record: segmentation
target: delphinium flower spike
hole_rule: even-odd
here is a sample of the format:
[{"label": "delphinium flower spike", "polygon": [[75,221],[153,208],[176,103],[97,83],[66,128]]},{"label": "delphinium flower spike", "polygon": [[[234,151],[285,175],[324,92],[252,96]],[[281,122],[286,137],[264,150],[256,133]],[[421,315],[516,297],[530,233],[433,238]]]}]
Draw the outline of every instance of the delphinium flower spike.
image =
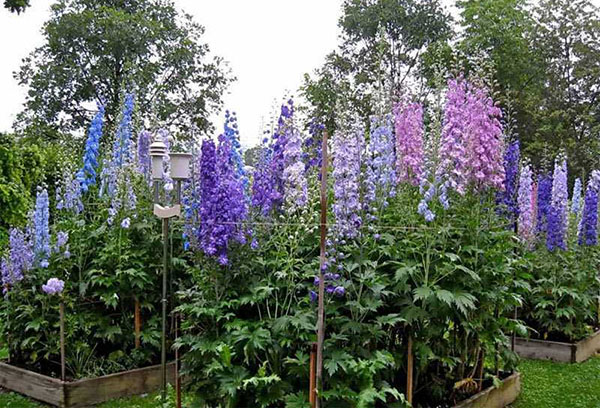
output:
[{"label": "delphinium flower spike", "polygon": [[76,178],[79,183],[82,192],[88,192],[89,187],[96,184],[96,177],[97,173],[100,142],[102,135],[105,109],[104,106],[99,106],[98,111],[91,123],[88,133],[85,148],[83,162],[83,166],[77,173]]}]

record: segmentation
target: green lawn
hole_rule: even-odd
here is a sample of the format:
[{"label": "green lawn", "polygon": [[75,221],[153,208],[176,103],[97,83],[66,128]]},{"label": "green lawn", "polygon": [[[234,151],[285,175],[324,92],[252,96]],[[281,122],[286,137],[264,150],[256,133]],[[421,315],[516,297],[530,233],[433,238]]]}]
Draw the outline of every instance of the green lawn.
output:
[{"label": "green lawn", "polygon": [[[522,392],[520,398],[512,407],[517,408],[600,408],[600,356],[580,364],[565,364],[540,361],[525,360],[519,365],[522,373]],[[154,394],[144,398],[138,397],[125,400],[118,400],[100,405],[98,408],[155,408],[159,406],[158,397]],[[42,406],[16,394],[6,393],[0,395],[0,408],[42,408]]]}]

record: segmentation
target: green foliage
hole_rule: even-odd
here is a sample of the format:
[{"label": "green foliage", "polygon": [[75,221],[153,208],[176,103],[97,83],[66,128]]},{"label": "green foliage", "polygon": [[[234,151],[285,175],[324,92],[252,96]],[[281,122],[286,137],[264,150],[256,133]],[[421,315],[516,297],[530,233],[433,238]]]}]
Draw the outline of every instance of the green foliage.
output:
[{"label": "green foliage", "polygon": [[30,6],[30,0],[4,0],[4,7],[12,12],[20,13],[24,11],[26,8]]},{"label": "green foliage", "polygon": [[52,16],[43,29],[45,44],[30,54],[17,74],[18,81],[29,88],[25,109],[18,118],[21,126],[43,126],[64,131],[83,129],[91,120],[90,103],[106,103],[106,118],[109,129],[114,125],[118,115],[121,97],[125,90],[136,92],[136,102],[145,118],[174,126],[185,136],[194,125],[203,131],[212,128],[207,119],[209,112],[221,106],[221,95],[230,80],[220,58],[210,58],[208,46],[202,42],[203,27],[194,22],[190,16],[178,12],[171,1],[139,0],[125,2],[86,0],[61,0],[52,5]]}]

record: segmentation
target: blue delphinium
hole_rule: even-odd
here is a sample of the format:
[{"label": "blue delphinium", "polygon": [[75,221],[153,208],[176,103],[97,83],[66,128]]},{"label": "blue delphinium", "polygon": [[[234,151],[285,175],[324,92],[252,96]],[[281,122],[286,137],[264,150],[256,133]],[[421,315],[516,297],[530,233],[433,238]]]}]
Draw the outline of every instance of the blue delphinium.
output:
[{"label": "blue delphinium", "polygon": [[33,267],[34,257],[31,241],[26,232],[20,229],[14,228],[9,229],[9,249],[7,255],[0,260],[0,266],[2,281],[5,291],[9,287],[22,280],[27,272]]},{"label": "blue delphinium", "polygon": [[152,138],[151,134],[146,130],[144,130],[139,133],[138,137],[137,148],[137,168],[140,174],[148,181],[151,179],[151,158],[149,152],[149,150]]},{"label": "blue delphinium", "polygon": [[46,189],[40,189],[37,194],[34,214],[33,215],[34,234],[33,239],[33,248],[36,264],[44,268],[48,267],[48,259],[50,255],[49,211],[49,203],[48,194]]},{"label": "blue delphinium", "polygon": [[537,210],[536,230],[538,234],[542,235],[547,232],[548,226],[548,216],[551,208],[552,188],[553,181],[552,180],[552,174],[541,174],[538,179],[537,198],[537,204],[538,212]]},{"label": "blue delphinium", "polygon": [[231,145],[231,159],[234,166],[236,176],[244,181],[244,187],[248,187],[249,183],[246,172],[244,168],[244,162],[242,157],[239,131],[236,114],[226,109],[225,115],[224,134]]},{"label": "blue delphinium", "polygon": [[375,203],[379,203],[385,208],[388,204],[387,198],[395,196],[395,187],[397,182],[395,166],[396,160],[394,152],[394,138],[392,120],[392,115],[388,115],[378,116],[374,115],[371,119],[371,127],[370,138],[366,155],[366,171],[365,182],[366,186],[365,191],[364,204],[368,210],[367,212],[373,216],[371,209]]},{"label": "blue delphinium", "polygon": [[590,246],[597,244],[598,205],[598,186],[594,185],[593,178],[588,182],[584,200],[583,212],[579,234],[579,246],[584,244]]},{"label": "blue delphinium", "polygon": [[302,159],[302,137],[300,132],[296,127],[291,117],[286,121],[285,128],[286,138],[287,142],[285,147],[284,156],[284,168],[283,173],[284,183],[284,200],[286,205],[286,209],[291,212],[304,208],[307,203],[308,197],[308,190],[307,181],[305,173],[305,165]]},{"label": "blue delphinium", "polygon": [[92,121],[89,129],[85,147],[83,162],[83,166],[77,173],[76,178],[80,185],[81,192],[87,192],[90,186],[95,185],[98,165],[99,149],[99,145],[103,130],[104,115],[105,111],[104,106],[99,106],[99,110]]},{"label": "blue delphinium", "polygon": [[567,228],[568,195],[567,184],[567,167],[566,160],[556,159],[553,177],[552,194],[550,207],[548,215],[548,226],[546,242],[548,250],[552,251],[557,248],[566,249],[566,240],[565,240]]},{"label": "blue delphinium", "polygon": [[511,229],[515,229],[518,216],[517,189],[519,168],[520,152],[519,142],[515,140],[508,145],[504,154],[504,169],[505,175],[504,184],[504,188],[502,192],[498,193],[497,201],[500,206],[500,213],[504,215],[509,221]]},{"label": "blue delphinium", "polygon": [[132,122],[132,118],[134,107],[134,96],[131,92],[125,95],[125,99],[122,111],[121,119],[117,129],[113,147],[113,162],[116,167],[120,167],[131,160],[131,154]]}]

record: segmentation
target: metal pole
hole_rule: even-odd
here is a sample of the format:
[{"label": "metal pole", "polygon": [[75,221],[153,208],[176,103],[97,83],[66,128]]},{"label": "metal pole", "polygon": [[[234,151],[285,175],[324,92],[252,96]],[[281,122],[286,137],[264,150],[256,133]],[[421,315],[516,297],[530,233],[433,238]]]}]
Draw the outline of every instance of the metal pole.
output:
[{"label": "metal pole", "polygon": [[316,385],[318,392],[316,400],[316,408],[321,408],[320,396],[323,386],[322,374],[323,368],[323,362],[324,326],[324,303],[325,289],[323,268],[325,264],[325,246],[327,231],[327,163],[328,159],[327,144],[328,135],[326,129],[323,133],[322,150],[321,179],[320,199],[321,203],[320,241],[320,255],[318,309],[317,336],[317,348]]},{"label": "metal pole", "polygon": [[[179,373],[180,367],[179,350],[177,347],[175,350],[175,380],[176,402],[176,408],[181,408],[181,379]],[[177,340],[179,335],[180,317],[176,315],[175,322],[175,335]]]},{"label": "metal pole", "polygon": [[61,371],[61,380],[64,382],[66,378],[65,349],[65,338],[64,307],[64,303],[62,300],[59,307],[60,332],[60,337]]},{"label": "metal pole", "polygon": [[163,232],[163,276],[162,299],[162,333],[161,356],[161,375],[162,399],[163,405],[166,401],[167,391],[166,352],[166,333],[167,311],[167,284],[168,262],[168,239],[169,219],[164,217],[162,226]]}]

